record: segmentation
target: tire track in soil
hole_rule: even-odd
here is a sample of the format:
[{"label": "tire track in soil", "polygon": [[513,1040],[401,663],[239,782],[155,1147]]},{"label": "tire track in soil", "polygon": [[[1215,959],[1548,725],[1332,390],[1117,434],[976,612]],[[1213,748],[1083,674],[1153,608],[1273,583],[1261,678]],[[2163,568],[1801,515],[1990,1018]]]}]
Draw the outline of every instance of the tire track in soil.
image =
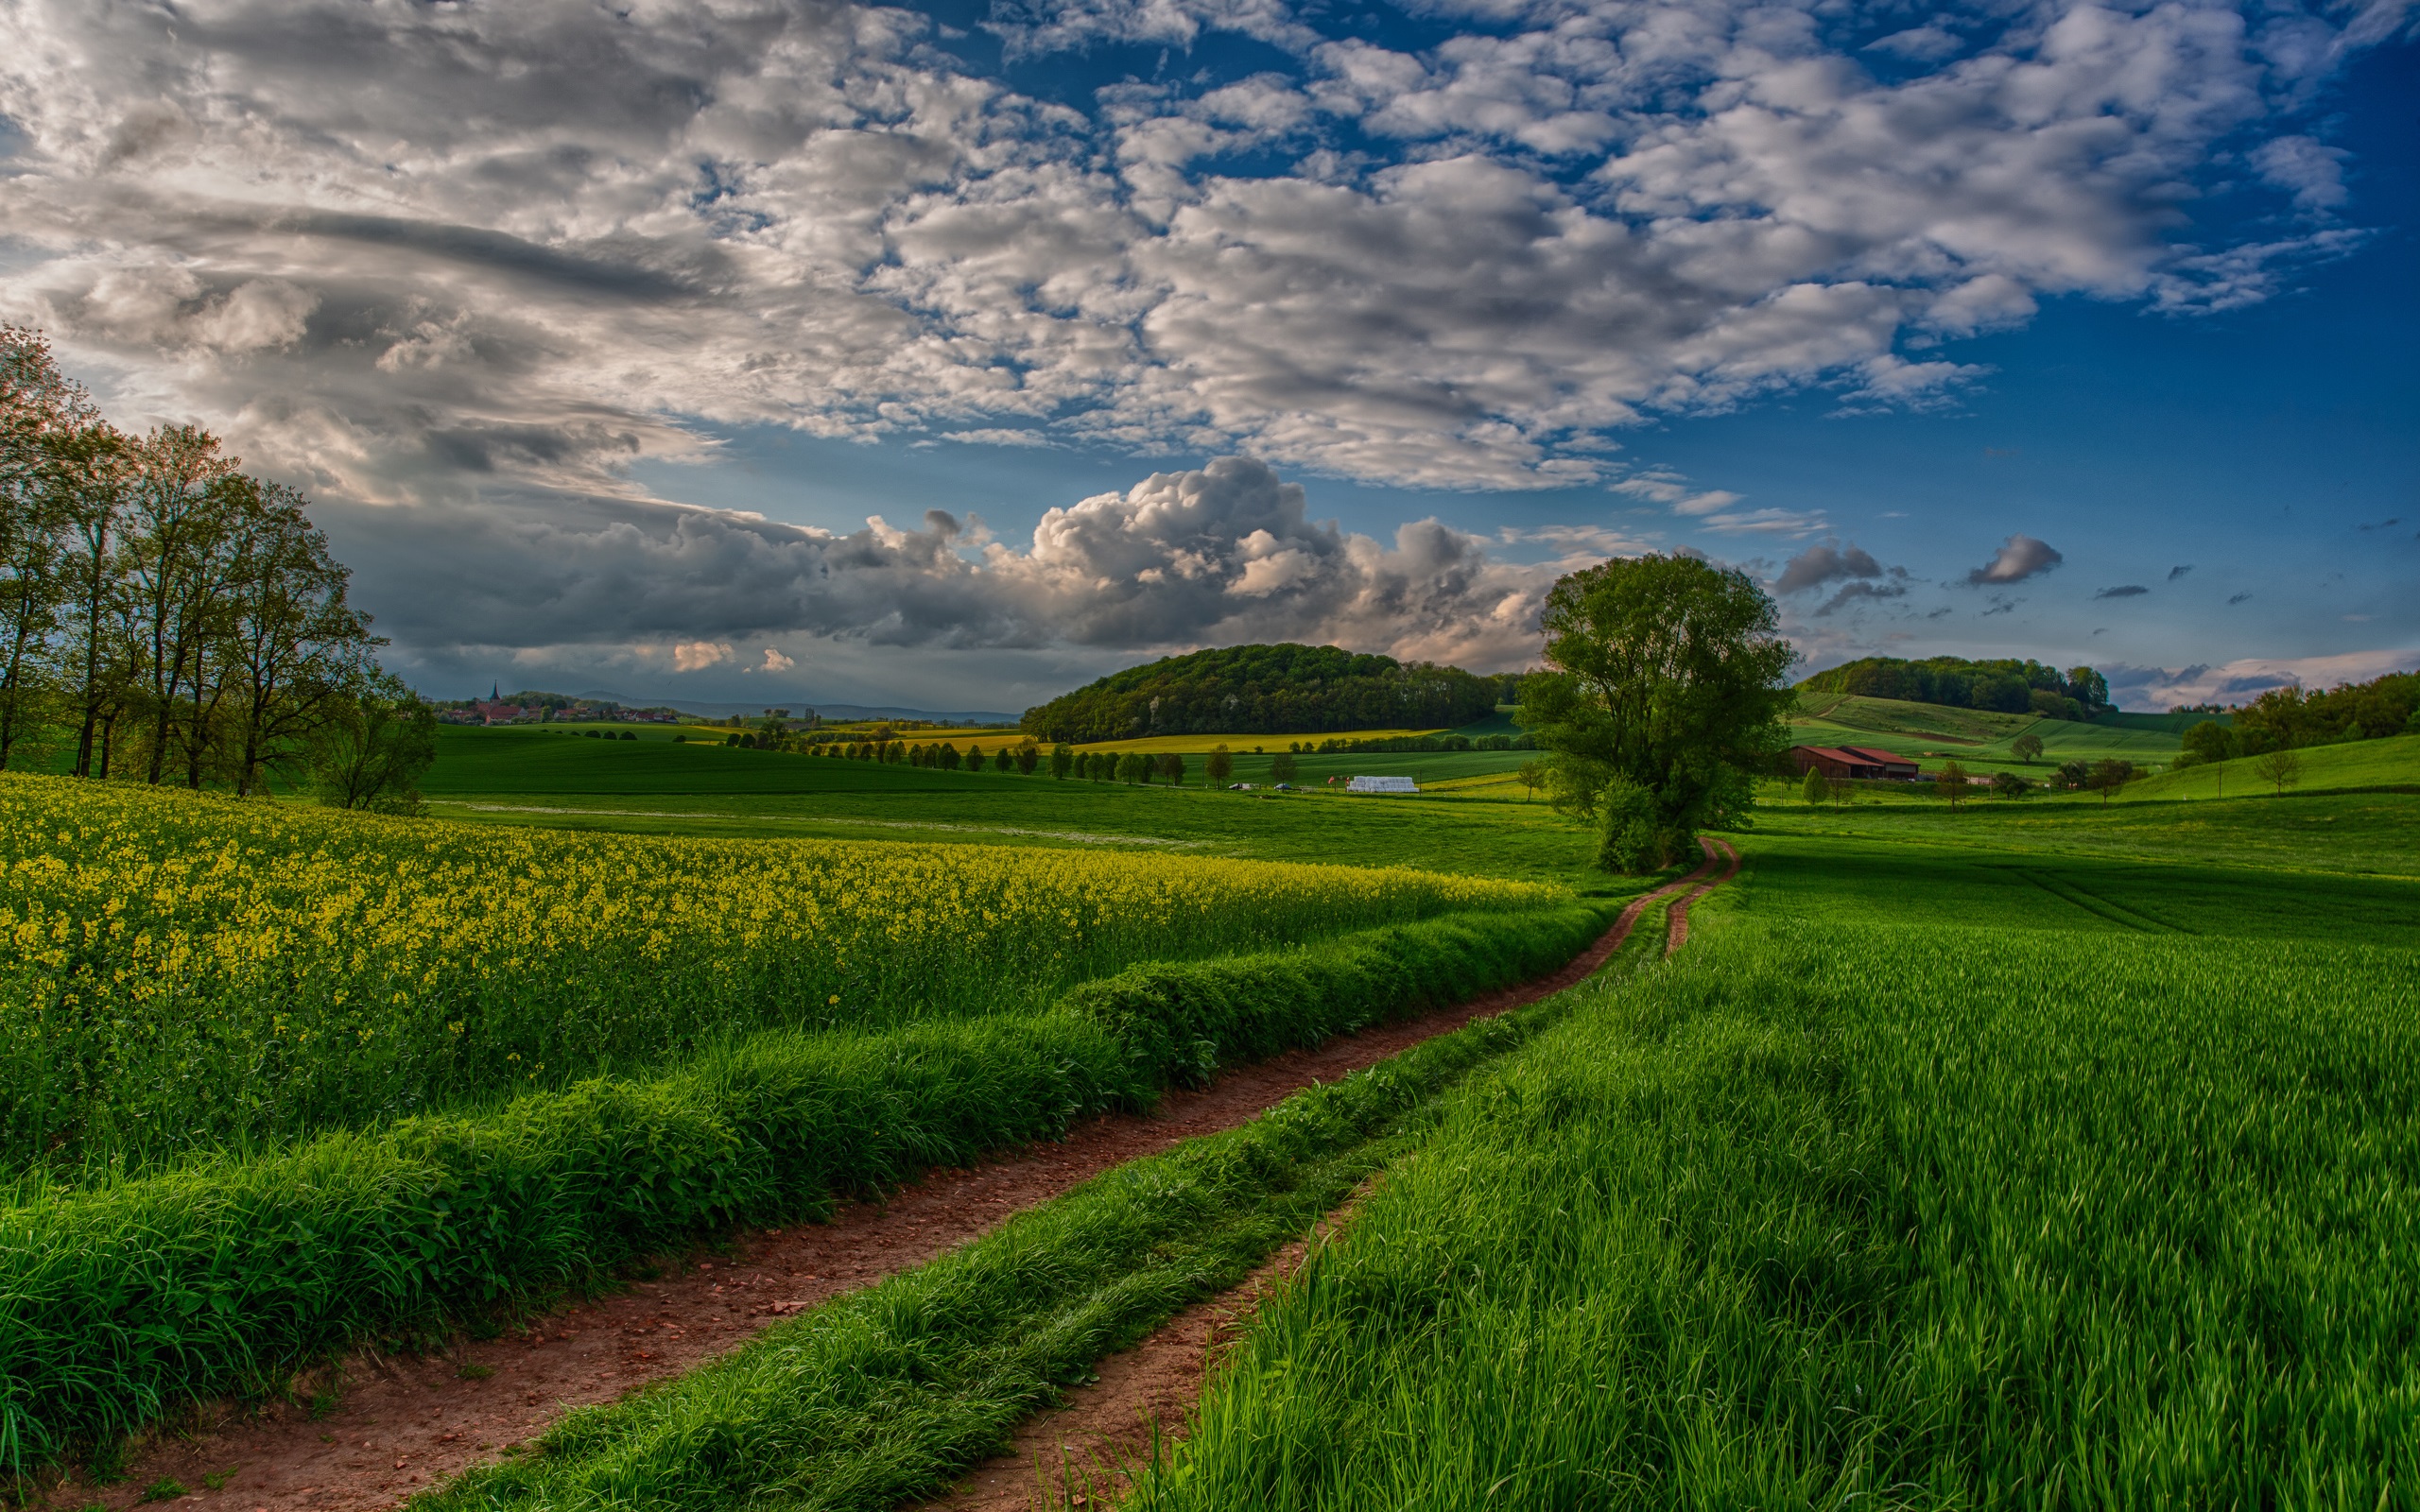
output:
[{"label": "tire track in soil", "polygon": [[1697,887],[1673,904],[1668,912],[1668,937],[1665,954],[1668,957],[1686,943],[1688,936],[1688,916],[1691,905],[1720,885],[1732,880],[1738,870],[1740,860],[1737,851],[1727,842],[1701,837],[1700,843],[1707,858],[1706,867],[1695,875],[1701,875],[1716,864],[1718,848],[1728,862],[1721,875]]},{"label": "tire track in soil", "polygon": [[[1031,1144],[965,1169],[936,1169],[883,1202],[842,1202],[830,1221],[736,1232],[725,1253],[681,1263],[662,1277],[552,1314],[490,1341],[462,1341],[444,1358],[358,1352],[342,1363],[340,1401],[321,1418],[294,1402],[275,1402],[253,1414],[222,1403],[159,1431],[129,1458],[123,1477],[101,1486],[67,1480],[44,1499],[49,1506],[122,1511],[164,1479],[191,1488],[163,1505],[251,1512],[363,1512],[389,1507],[532,1440],[565,1413],[697,1368],[789,1315],[930,1260],[1116,1165],[1245,1122],[1312,1084],[1338,1080],[1425,1040],[1560,991],[1594,973],[1623,944],[1650,904],[1703,878],[1712,860],[1695,873],[1634,901],[1598,940],[1557,972],[1456,1005],[1232,1069],[1202,1090],[1171,1090],[1150,1114],[1104,1114],[1077,1125],[1063,1141]],[[231,1471],[216,1489],[204,1477]]]},{"label": "tire track in soil", "polygon": [[[1125,1494],[1131,1467],[1142,1466],[1181,1437],[1207,1377],[1238,1340],[1259,1301],[1297,1268],[1316,1243],[1323,1242],[1340,1228],[1374,1178],[1341,1207],[1319,1220],[1310,1236],[1288,1245],[1236,1286],[1188,1307],[1131,1349],[1098,1363],[1097,1383],[1064,1391],[1063,1406],[1029,1418],[1014,1434],[1011,1450],[968,1472],[949,1493],[906,1512],[1049,1512],[1053,1509],[1114,1506]],[[1685,892],[1671,906],[1666,955],[1685,942],[1687,906],[1736,876],[1741,860],[1730,844],[1700,838],[1707,860],[1698,870],[1633,902],[1609,936],[1617,948],[1639,915],[1655,901]],[[1720,863],[1722,874],[1700,883]]]}]

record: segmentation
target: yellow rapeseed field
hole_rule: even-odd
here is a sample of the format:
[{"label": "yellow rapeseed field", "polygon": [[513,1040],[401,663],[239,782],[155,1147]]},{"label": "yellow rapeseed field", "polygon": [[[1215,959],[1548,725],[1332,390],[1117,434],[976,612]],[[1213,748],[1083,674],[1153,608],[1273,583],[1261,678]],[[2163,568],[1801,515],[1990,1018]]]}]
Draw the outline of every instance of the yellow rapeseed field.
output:
[{"label": "yellow rapeseed field", "polygon": [[1055,988],[1142,958],[1225,954],[1454,910],[1540,906],[1557,896],[1550,888],[1418,872],[1063,850],[1041,867],[1030,850],[861,842],[709,840],[575,834],[386,817],[0,773],[0,926],[10,947],[0,974],[0,1133],[14,1166],[117,1151],[140,1156],[369,1122],[474,1095],[674,1059],[715,1038],[769,1027],[837,1027],[1028,1008]]}]

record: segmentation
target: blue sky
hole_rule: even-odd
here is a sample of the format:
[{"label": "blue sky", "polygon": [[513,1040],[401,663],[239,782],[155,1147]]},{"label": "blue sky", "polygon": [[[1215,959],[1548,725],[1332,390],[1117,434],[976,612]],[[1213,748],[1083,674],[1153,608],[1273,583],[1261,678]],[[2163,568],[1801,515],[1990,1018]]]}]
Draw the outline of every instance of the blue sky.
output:
[{"label": "blue sky", "polygon": [[428,7],[229,0],[202,13],[32,3],[1,19],[0,317],[41,325],[121,419],[202,419],[258,466],[307,490],[407,675],[438,694],[504,682],[696,699],[850,700],[1013,710],[1120,663],[1204,644],[1296,637],[1496,668],[1530,660],[1537,601],[1556,575],[1615,552],[1692,549],[1758,575],[1813,667],[1862,653],[2026,655],[2101,665],[2133,708],[2420,664],[2420,380],[2414,380],[2415,52],[2409,7],[1770,6],[1547,0],[1297,8],[1264,0],[1126,0],[885,10],[838,5]]}]

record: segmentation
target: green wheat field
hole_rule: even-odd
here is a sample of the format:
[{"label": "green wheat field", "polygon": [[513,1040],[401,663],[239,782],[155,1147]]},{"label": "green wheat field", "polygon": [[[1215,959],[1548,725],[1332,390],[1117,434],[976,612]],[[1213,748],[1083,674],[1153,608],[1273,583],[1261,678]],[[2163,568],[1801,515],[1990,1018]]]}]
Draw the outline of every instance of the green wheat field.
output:
[{"label": "green wheat field", "polygon": [[[2198,766],[2121,794],[1943,802],[1923,790],[1808,807],[1774,781],[1741,832],[1739,876],[1697,905],[1687,949],[1661,959],[1662,905],[1597,977],[1070,1192],[942,1259],[781,1322],[712,1366],[562,1421],[540,1446],[428,1492],[428,1507],[890,1507],[939,1493],[1108,1354],[1244,1275],[1357,1192],[1351,1217],[1252,1318],[1192,1421],[1121,1493],[1132,1508],[2398,1506],[2420,1480],[2420,736],[2311,752],[2301,788],[2282,797]],[[375,818],[36,777],[0,778],[10,957],[0,1113],[14,1189],[0,1221],[0,1454],[37,1489],[62,1465],[94,1475],[201,1402],[272,1399],[348,1348],[426,1349],[742,1223],[813,1220],[835,1202],[1128,1108],[1236,1064],[1554,970],[1659,879],[1607,879],[1585,832],[1530,797],[1500,752],[1304,757],[1305,794],[1232,793],[851,763],[691,743],[448,730],[424,819]],[[1421,798],[1349,799],[1323,779],[1371,769],[1418,776]]]}]

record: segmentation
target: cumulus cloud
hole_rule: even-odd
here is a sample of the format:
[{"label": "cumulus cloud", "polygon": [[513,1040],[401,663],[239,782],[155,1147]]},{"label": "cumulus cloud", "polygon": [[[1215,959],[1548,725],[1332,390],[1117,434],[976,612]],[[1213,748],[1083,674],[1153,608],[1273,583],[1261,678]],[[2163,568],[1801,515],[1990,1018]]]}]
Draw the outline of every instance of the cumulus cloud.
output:
[{"label": "cumulus cloud", "polygon": [[2240,702],[2271,688],[2289,686],[2317,688],[2369,680],[2390,673],[2420,670],[2420,649],[2406,647],[2298,658],[2244,658],[2218,664],[2194,664],[2174,668],[2119,665],[2101,669],[2119,706],[2161,711],[2182,705]]},{"label": "cumulus cloud", "polygon": [[776,648],[770,646],[763,648],[761,664],[755,670],[770,674],[776,674],[788,671],[796,665],[794,659]]},{"label": "cumulus cloud", "polygon": [[1775,592],[1785,594],[1806,592],[1837,580],[1855,578],[1879,578],[1885,570],[1872,555],[1851,542],[1845,548],[1833,541],[1810,546],[1789,559],[1775,583]]},{"label": "cumulus cloud", "polygon": [[1909,591],[1908,584],[1901,579],[1879,583],[1865,581],[1850,582],[1841,588],[1815,611],[1817,617],[1826,617],[1842,609],[1866,602],[1888,600],[1905,597]]},{"label": "cumulus cloud", "polygon": [[2140,585],[2122,585],[2103,588],[2096,592],[2094,595],[2095,599],[2119,599],[2148,594],[2152,591],[2147,587]]},{"label": "cumulus cloud", "polygon": [[2064,559],[2063,555],[2041,540],[2021,534],[2009,536],[1989,563],[1968,572],[1965,581],[1974,586],[2006,584],[2023,581],[2056,568]]},{"label": "cumulus cloud", "polygon": [[[773,423],[822,434],[1250,453],[1330,475],[1437,488],[1550,488],[1609,480],[1605,437],[1650,415],[1720,410],[1780,389],[1826,385],[1851,408],[1936,404],[1979,371],[1919,346],[2027,320],[2043,298],[2083,294],[2189,311],[2262,300],[2360,236],[2334,223],[2242,242],[2179,217],[2235,141],[2270,193],[2321,220],[2343,211],[2342,156],[2300,118],[2343,59],[2395,33],[2378,7],[2319,15],[2187,6],[1949,9],[1872,43],[1846,11],[1657,0],[1504,0],[1436,9],[1483,23],[1393,49],[1276,0],[1098,0],[999,7],[990,24],[1017,58],[1106,43],[1184,47],[1218,30],[1267,43],[1245,76],[1205,62],[1174,82],[1114,86],[1082,110],[1028,96],[943,48],[933,23],[908,10],[793,0],[417,7],[338,0],[233,0],[180,9],[32,0],[0,10],[0,103],[14,146],[0,199],[14,249],[0,277],[0,314],[43,324],[128,402],[219,424],[252,460],[354,500],[464,500],[499,486],[625,494],[632,463],[710,454],[712,427]],[[1691,494],[1715,532],[1806,533],[1818,520]]]},{"label": "cumulus cloud", "polygon": [[[1534,654],[1539,606],[1557,576],[1598,559],[1612,537],[1585,537],[1547,562],[1512,563],[1492,557],[1484,541],[1429,519],[1402,525],[1389,542],[1309,519],[1304,490],[1257,460],[1225,457],[1198,470],[1154,473],[1133,486],[1047,510],[1022,547],[988,539],[967,554],[979,524],[933,509],[911,530],[876,517],[848,535],[781,524],[758,517],[600,496],[565,508],[558,501],[350,509],[332,524],[357,562],[364,597],[400,607],[379,626],[416,658],[457,658],[468,648],[525,648],[618,644],[632,623],[665,627],[669,663],[683,673],[723,666],[747,639],[800,634],[883,645],[972,650],[1048,647],[1151,648],[1276,639],[1319,641],[1478,666],[1516,665]],[[791,659],[768,646],[760,671],[787,671]]]}]

